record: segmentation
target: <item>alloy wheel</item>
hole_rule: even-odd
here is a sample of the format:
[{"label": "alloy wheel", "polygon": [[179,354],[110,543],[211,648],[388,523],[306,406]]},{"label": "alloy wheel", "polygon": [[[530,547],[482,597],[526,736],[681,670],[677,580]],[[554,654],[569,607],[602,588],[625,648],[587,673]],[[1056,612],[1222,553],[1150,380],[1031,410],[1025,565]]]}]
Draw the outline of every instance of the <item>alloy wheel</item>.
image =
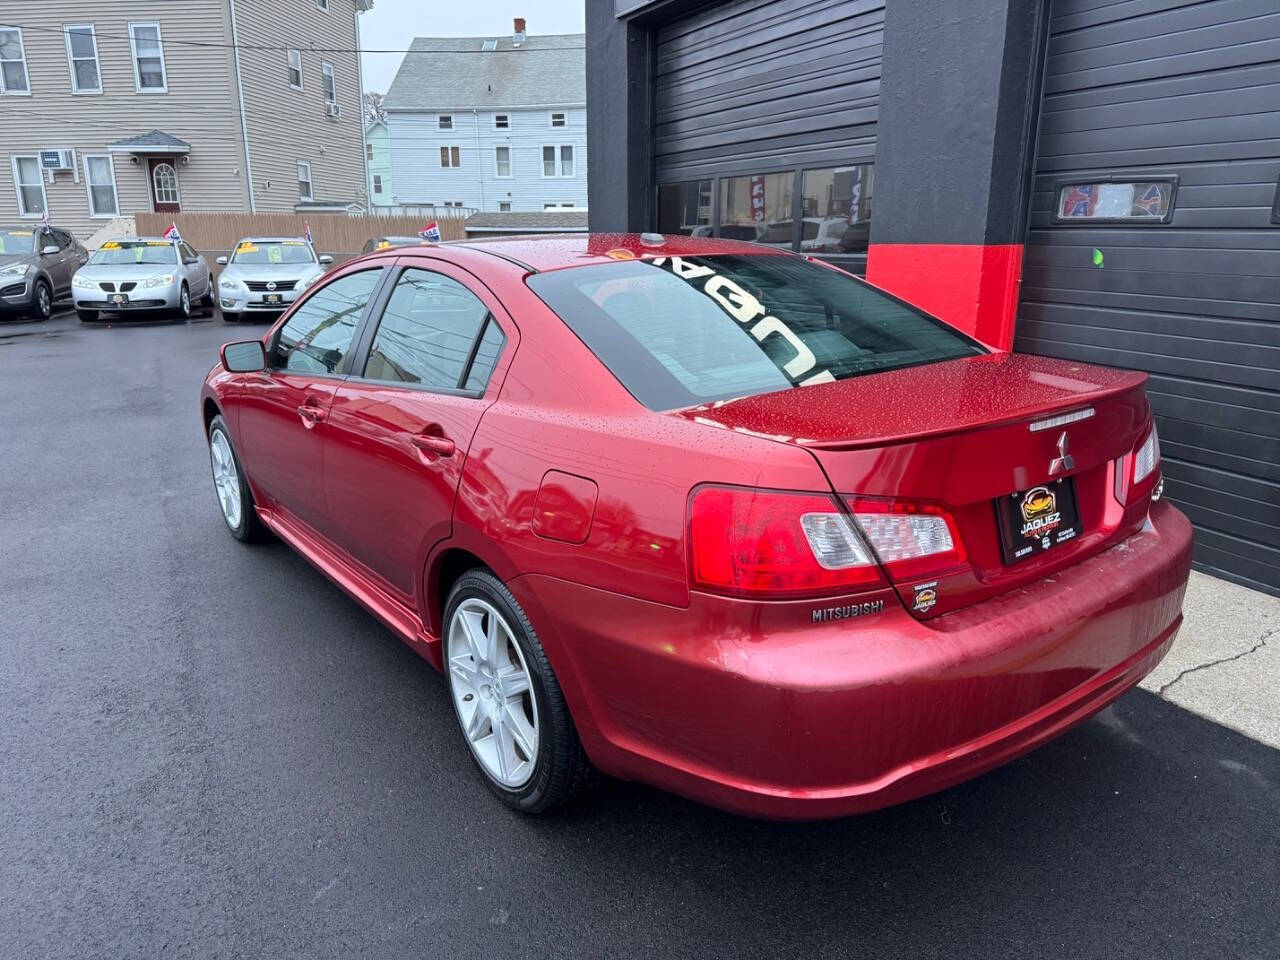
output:
[{"label": "alloy wheel", "polygon": [[233,531],[239,528],[243,511],[239,477],[231,447],[224,433],[219,429],[215,429],[210,436],[210,456],[215,489],[225,521]]},{"label": "alloy wheel", "polygon": [[446,656],[455,708],[465,736],[474,756],[491,778],[508,789],[518,789],[529,781],[535,770],[539,745],[539,716],[530,671],[509,624],[492,605],[471,596],[456,606],[447,630]]},{"label": "alloy wheel", "polygon": [[47,319],[52,315],[52,299],[48,288],[42,282],[37,285],[37,309],[39,314],[42,318]]},{"label": "alloy wheel", "polygon": [[180,308],[181,312],[184,317],[189,317],[191,313],[191,305],[190,296],[188,288],[184,285],[181,289],[180,294]]}]

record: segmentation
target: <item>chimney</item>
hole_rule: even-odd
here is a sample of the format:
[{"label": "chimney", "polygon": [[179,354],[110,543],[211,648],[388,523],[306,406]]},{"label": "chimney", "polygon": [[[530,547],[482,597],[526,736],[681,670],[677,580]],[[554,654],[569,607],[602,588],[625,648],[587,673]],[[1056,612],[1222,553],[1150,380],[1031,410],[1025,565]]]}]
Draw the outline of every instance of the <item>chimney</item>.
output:
[{"label": "chimney", "polygon": [[524,43],[526,39],[526,22],[525,18],[518,17],[514,19],[513,45],[518,46]]}]

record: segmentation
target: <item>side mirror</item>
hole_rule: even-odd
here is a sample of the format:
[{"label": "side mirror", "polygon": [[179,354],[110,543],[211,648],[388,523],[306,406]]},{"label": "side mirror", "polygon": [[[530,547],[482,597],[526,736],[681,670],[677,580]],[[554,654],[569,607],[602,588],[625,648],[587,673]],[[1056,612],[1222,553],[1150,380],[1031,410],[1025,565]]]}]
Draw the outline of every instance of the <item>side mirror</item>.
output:
[{"label": "side mirror", "polygon": [[184,258],[183,262],[185,266],[186,265],[194,265],[199,263],[199,258]]},{"label": "side mirror", "polygon": [[46,245],[41,250],[41,254],[46,256],[55,255],[59,252],[60,248],[56,245]]},{"label": "side mirror", "polygon": [[228,262],[228,256],[220,256],[216,258],[216,263],[220,265],[226,265]]},{"label": "side mirror", "polygon": [[319,258],[319,262],[323,265],[328,265],[333,263],[333,257],[330,255],[321,255]]},{"label": "side mirror", "polygon": [[229,343],[222,346],[220,354],[223,366],[230,373],[244,373],[265,370],[266,362],[265,352],[262,342],[258,340],[250,340]]}]

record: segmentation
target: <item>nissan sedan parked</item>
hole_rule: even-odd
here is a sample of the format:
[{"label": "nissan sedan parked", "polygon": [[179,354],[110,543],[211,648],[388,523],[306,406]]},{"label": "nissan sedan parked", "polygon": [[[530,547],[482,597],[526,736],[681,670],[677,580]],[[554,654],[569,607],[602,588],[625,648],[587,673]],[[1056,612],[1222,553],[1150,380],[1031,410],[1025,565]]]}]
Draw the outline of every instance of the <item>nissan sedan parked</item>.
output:
[{"label": "nissan sedan parked", "polygon": [[1160,451],[1142,374],[989,350],[944,323],[836,268],[758,245],[702,238],[612,235],[515,239],[390,250],[347,263],[315,284],[263,338],[225,345],[200,398],[219,508],[230,534],[245,542],[274,531],[439,669],[476,768],[500,799],[521,811],[543,812],[579,794],[596,768],[750,815],[791,818],[840,816],[907,800],[969,778],[1038,746],[1116,700],[1161,661],[1178,631],[1192,548],[1188,520],[1162,497]]},{"label": "nissan sedan parked", "polygon": [[225,322],[236,322],[246,313],[269,317],[276,316],[297,298],[298,294],[324,273],[325,265],[332,264],[332,256],[318,256],[310,243],[303,237],[288,238],[246,238],[239,241],[229,258],[223,255],[216,260],[225,267],[218,280],[219,300]]},{"label": "nissan sedan parked", "polygon": [[88,252],[69,232],[61,229],[19,225],[0,228],[0,315],[51,317],[55,301],[70,296],[72,276],[88,260]]},{"label": "nissan sedan parked", "polygon": [[75,275],[72,284],[73,301],[79,318],[86,322],[97,320],[102,311],[130,314],[154,315],[165,312],[189,319],[195,301],[212,308],[214,300],[212,277],[206,259],[183,241],[160,237],[120,239],[106,242]]}]

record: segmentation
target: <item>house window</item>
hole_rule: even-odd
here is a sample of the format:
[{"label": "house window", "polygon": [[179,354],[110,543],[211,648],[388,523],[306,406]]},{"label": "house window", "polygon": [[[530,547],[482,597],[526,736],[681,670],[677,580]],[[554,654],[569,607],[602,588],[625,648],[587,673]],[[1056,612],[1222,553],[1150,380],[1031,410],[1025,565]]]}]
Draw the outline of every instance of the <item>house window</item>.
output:
[{"label": "house window", "polygon": [[460,167],[460,148],[457,146],[440,146],[440,159],[442,168],[456,168]]},{"label": "house window", "polygon": [[333,65],[322,61],[321,67],[323,95],[326,102],[330,104],[336,104],[337,100],[335,75]]},{"label": "house window", "polygon": [[288,64],[287,73],[289,86],[300,91],[304,89],[302,61],[301,51],[294,49],[290,49],[287,53],[287,60]]},{"label": "house window", "polygon": [[37,154],[27,156],[14,156],[11,161],[20,214],[24,218],[39,217],[47,210],[43,175]]},{"label": "house window", "polygon": [[543,167],[543,178],[555,177],[556,173],[556,147],[552,146],[544,146],[542,149]]},{"label": "house window", "polygon": [[495,146],[495,176],[499,178],[511,178],[511,173],[510,146]]},{"label": "house window", "polygon": [[439,130],[453,130],[453,119],[452,115],[439,115],[437,119],[438,127]]},{"label": "house window", "polygon": [[494,129],[510,129],[510,119],[508,114],[494,114]]},{"label": "house window", "polygon": [[[557,146],[544,146],[542,151],[543,163],[543,178],[571,178],[575,176],[574,149],[572,145],[561,145]],[[557,155],[559,159],[559,165],[557,168]]]},{"label": "house window", "polygon": [[550,201],[543,202],[543,209],[544,211],[556,209],[576,209],[576,204],[571,201],[564,202]]},{"label": "house window", "polygon": [[498,205],[499,212],[511,212],[512,208],[512,203],[509,201],[500,201]]},{"label": "house window", "polygon": [[83,160],[90,215],[93,218],[109,218],[118,216],[119,211],[112,156],[108,155],[85,155]]},{"label": "house window", "polygon": [[317,9],[328,12],[329,7],[328,0],[316,0],[316,5]]},{"label": "house window", "polygon": [[130,23],[129,27],[135,74],[135,85],[138,92],[151,93],[167,93],[167,78],[164,59],[160,23],[149,23]]},{"label": "house window", "polygon": [[176,169],[170,162],[162,162],[155,165],[152,172],[152,176],[154,195],[156,205],[167,204],[180,205],[180,197]]},{"label": "house window", "polygon": [[383,194],[383,184],[381,175],[373,175],[373,192],[376,194]]},{"label": "house window", "polygon": [[371,162],[374,160],[374,148],[372,143],[366,143],[366,159]]},{"label": "house window", "polygon": [[301,161],[297,161],[297,168],[299,199],[303,201],[312,201],[314,198],[311,166],[309,162]]},{"label": "house window", "polygon": [[22,30],[15,27],[0,29],[0,93],[25,95],[30,93]]},{"label": "house window", "polygon": [[102,93],[102,87],[95,30],[93,24],[66,25],[64,32],[73,93]]},{"label": "house window", "polygon": [[496,51],[497,47],[497,39],[487,39],[482,42],[482,51],[489,52]]},{"label": "house window", "polygon": [[566,126],[566,114],[562,112],[554,112],[550,114],[550,126],[553,128],[562,128]]},{"label": "house window", "polygon": [[569,145],[564,145],[560,147],[560,177],[572,178],[575,174],[574,169],[574,156],[573,147]]},{"label": "house window", "polygon": [[461,208],[463,205],[461,201],[455,200],[450,201],[444,201],[442,205],[447,208]]},{"label": "house window", "polygon": [[1105,181],[1059,184],[1053,222],[1129,222],[1168,223],[1172,213],[1175,183],[1172,179],[1131,181]]}]

